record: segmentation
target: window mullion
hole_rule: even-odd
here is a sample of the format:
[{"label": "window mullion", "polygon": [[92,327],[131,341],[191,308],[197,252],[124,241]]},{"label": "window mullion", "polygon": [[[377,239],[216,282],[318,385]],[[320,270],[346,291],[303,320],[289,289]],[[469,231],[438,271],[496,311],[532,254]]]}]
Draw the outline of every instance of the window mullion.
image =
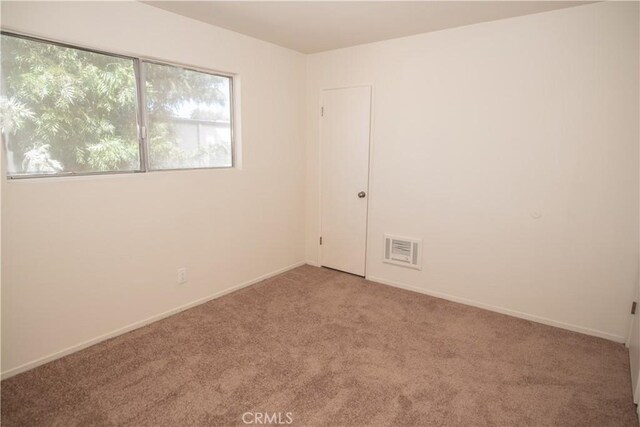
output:
[{"label": "window mullion", "polygon": [[149,163],[148,124],[148,118],[146,108],[146,77],[145,73],[144,62],[138,58],[135,61],[136,82],[138,109],[138,135],[140,150],[140,168],[142,172],[148,172],[149,168]]}]

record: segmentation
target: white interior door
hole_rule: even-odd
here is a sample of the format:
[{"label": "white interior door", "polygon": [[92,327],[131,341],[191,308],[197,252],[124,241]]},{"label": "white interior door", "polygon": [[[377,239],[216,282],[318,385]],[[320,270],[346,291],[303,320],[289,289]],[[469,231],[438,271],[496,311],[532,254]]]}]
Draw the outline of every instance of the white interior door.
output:
[{"label": "white interior door", "polygon": [[321,265],[358,275],[365,276],[365,267],[369,158],[370,121],[371,103],[371,88],[367,86],[326,90],[322,93],[321,147]]},{"label": "white interior door", "polygon": [[[632,381],[632,386],[634,402],[638,404],[639,396],[638,395],[640,391],[639,388],[640,364],[640,307],[637,307],[632,319],[632,324],[629,339],[629,344],[630,366]],[[636,285],[636,294],[635,301],[640,301],[640,289]]]}]

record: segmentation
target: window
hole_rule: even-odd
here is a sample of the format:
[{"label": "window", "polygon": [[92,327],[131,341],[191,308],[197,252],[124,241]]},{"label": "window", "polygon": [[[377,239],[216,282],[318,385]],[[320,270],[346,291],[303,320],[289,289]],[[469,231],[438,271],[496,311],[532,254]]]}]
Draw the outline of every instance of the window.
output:
[{"label": "window", "polygon": [[140,169],[140,153],[137,135],[136,113],[137,109],[135,75],[133,60],[10,36],[1,35],[2,95],[0,99],[7,161],[8,175],[27,175],[113,171],[131,171]]},{"label": "window", "polygon": [[146,104],[148,121],[149,157],[149,169],[205,168],[210,167],[232,167],[230,99],[231,78],[189,70],[178,67],[145,62],[146,90]]},{"label": "window", "polygon": [[10,178],[124,172],[143,172],[156,170],[233,167],[232,78],[144,60],[91,51],[15,35],[3,33],[1,37],[1,78],[0,111],[2,122],[2,134],[7,160],[7,173]]}]

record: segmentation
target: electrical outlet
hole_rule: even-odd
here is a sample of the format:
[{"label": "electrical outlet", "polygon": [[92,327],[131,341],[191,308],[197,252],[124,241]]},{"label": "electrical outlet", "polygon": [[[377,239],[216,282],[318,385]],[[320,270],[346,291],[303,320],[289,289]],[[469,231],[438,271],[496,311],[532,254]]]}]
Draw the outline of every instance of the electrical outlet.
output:
[{"label": "electrical outlet", "polygon": [[178,284],[183,284],[187,283],[187,269],[183,267],[177,270],[178,282]]}]

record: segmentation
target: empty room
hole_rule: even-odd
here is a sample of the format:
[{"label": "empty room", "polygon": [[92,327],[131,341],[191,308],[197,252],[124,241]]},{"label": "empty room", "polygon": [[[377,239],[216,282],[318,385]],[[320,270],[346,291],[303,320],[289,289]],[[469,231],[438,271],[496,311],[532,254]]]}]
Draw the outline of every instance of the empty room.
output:
[{"label": "empty room", "polygon": [[2,1],[0,5],[0,215],[1,300],[0,417],[1,426],[638,426],[640,359],[640,86],[640,2],[631,1],[130,1]]}]

